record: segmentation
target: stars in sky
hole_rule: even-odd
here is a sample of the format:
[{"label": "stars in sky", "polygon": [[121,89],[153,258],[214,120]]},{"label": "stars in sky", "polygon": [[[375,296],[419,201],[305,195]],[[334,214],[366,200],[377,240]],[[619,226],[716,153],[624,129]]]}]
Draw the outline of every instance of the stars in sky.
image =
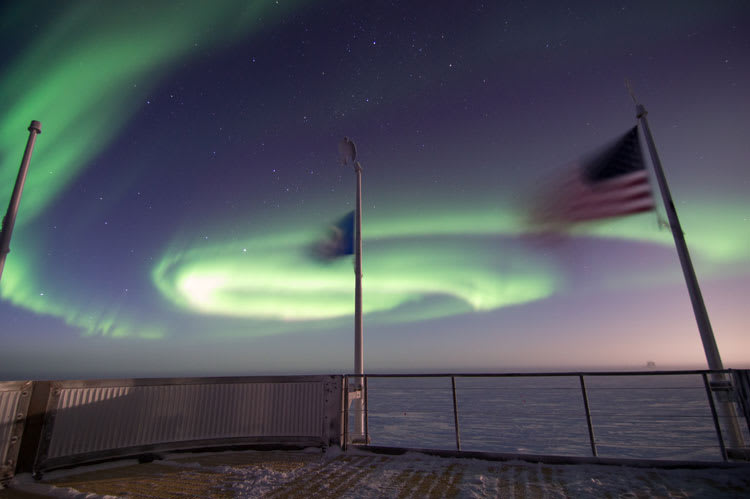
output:
[{"label": "stars in sky", "polygon": [[[4,75],[0,96],[21,104],[4,112],[0,130],[24,130],[30,117],[45,123],[28,186],[8,280],[2,282],[2,307],[27,314],[24,321],[56,320],[60,338],[112,335],[179,343],[207,338],[250,338],[279,359],[327,342],[347,346],[349,297],[350,264],[343,263],[338,275],[304,260],[304,247],[352,206],[354,178],[336,163],[336,143],[345,135],[355,137],[364,167],[366,275],[371,313],[366,322],[373,351],[390,342],[426,340],[435,359],[455,354],[471,366],[461,350],[432,339],[458,331],[472,344],[514,343],[516,356],[536,345],[555,344],[551,329],[578,345],[578,332],[610,320],[603,303],[587,303],[583,289],[637,310],[645,299],[665,302],[669,322],[690,329],[679,281],[665,270],[650,286],[636,268],[658,269],[669,250],[651,220],[628,222],[614,231],[586,233],[583,252],[605,260],[615,238],[628,247],[630,257],[608,263],[606,284],[600,268],[583,261],[581,275],[570,275],[564,258],[526,247],[517,240],[525,195],[547,172],[601,145],[633,123],[633,109],[621,81],[630,76],[650,112],[664,158],[686,218],[697,260],[710,280],[708,295],[746,286],[746,236],[707,218],[708,211],[745,220],[747,173],[735,165],[748,163],[741,136],[748,118],[741,104],[749,72],[740,62],[748,49],[740,22],[748,8],[738,1],[715,6],[682,5],[677,19],[669,6],[640,2],[627,6],[555,5],[541,11],[530,5],[476,2],[435,5],[428,2],[356,3],[320,2],[192,3],[182,7],[142,4],[143,20],[124,4],[97,10],[84,4],[24,11],[15,30],[37,25],[40,42],[21,48],[8,32],[9,60],[0,60]],[[17,168],[18,134],[0,134],[1,173],[6,182]],[[722,302],[717,329],[741,346],[741,312]],[[56,24],[76,26],[74,39],[56,38]],[[546,322],[552,310],[569,309],[553,324]],[[45,55],[44,45],[60,48],[54,60]],[[128,20],[138,19],[139,38],[134,37]],[[81,60],[92,72],[64,65]],[[39,73],[36,87],[20,76]],[[696,360],[692,349],[679,358]]]}]

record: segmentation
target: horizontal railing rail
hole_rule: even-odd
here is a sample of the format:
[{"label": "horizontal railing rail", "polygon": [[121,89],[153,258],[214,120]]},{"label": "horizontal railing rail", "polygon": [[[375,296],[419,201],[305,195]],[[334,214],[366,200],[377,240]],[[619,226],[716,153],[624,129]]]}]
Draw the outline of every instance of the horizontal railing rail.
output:
[{"label": "horizontal railing rail", "polygon": [[362,377],[375,378],[448,378],[452,377],[489,378],[524,378],[584,376],[589,377],[622,377],[641,376],[645,377],[654,376],[690,375],[715,374],[728,374],[740,371],[733,369],[724,369],[722,370],[668,370],[636,371],[561,371],[539,372],[456,372],[428,373],[368,373],[360,375],[356,374],[344,374],[348,378]]}]

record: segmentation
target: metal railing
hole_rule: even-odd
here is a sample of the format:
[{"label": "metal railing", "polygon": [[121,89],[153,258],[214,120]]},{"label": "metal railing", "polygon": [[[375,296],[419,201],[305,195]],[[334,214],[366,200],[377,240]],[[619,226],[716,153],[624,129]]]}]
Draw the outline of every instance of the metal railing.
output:
[{"label": "metal railing", "polygon": [[[750,370],[700,371],[461,374],[375,374],[355,375],[2,382],[0,388],[0,483],[21,471],[38,475],[47,470],[102,460],[176,450],[262,445],[339,445],[345,448],[349,442],[408,448],[452,449],[518,455],[632,457],[658,450],[662,455],[644,457],[651,459],[710,460],[750,456]],[[350,420],[352,398],[362,396],[363,426],[361,435],[352,435]],[[741,429],[744,448],[732,448],[724,439],[731,429]],[[716,407],[729,404],[737,415],[730,420]]]},{"label": "metal railing", "polygon": [[[740,428],[746,448],[733,450],[746,453],[750,440],[750,376],[743,370],[682,370],[675,371],[519,373],[364,374],[362,395],[345,390],[344,442],[365,442],[377,446],[411,447],[403,443],[414,442],[413,447],[523,454],[527,453],[603,457],[628,457],[652,459],[728,460],[726,436],[731,427]],[[350,396],[363,396],[364,435],[353,435],[349,419],[353,417]],[[728,398],[739,414],[734,421],[723,420],[716,404]],[[345,387],[355,375],[346,375]],[[725,380],[720,383],[711,381],[720,376]]]},{"label": "metal railing", "polygon": [[256,377],[124,379],[0,382],[0,455],[4,459],[0,474],[0,481],[6,481],[18,472],[30,472],[36,476],[53,469],[97,461],[186,449],[221,448],[258,445],[317,446],[341,445],[341,414],[343,379],[341,375],[317,376],[278,376]]}]

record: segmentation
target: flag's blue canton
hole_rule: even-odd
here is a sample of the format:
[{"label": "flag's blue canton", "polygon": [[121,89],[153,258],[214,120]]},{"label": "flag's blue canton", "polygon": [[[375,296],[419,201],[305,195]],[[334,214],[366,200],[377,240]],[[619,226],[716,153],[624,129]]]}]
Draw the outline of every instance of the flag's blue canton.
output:
[{"label": "flag's blue canton", "polygon": [[582,170],[583,180],[591,184],[604,181],[640,170],[645,170],[645,165],[642,158],[640,145],[638,139],[638,132],[637,127],[634,127],[614,144],[614,145],[603,152],[596,157],[587,165]]}]

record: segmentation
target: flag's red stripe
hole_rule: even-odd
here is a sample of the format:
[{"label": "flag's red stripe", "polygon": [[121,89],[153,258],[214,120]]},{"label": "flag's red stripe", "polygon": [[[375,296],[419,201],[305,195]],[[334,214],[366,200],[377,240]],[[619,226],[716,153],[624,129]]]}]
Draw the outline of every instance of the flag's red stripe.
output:
[{"label": "flag's red stripe", "polygon": [[615,190],[620,188],[624,188],[642,183],[648,183],[648,176],[646,170],[641,170],[634,172],[618,176],[618,177],[599,182],[592,185],[596,190]]},{"label": "flag's red stripe", "polygon": [[653,206],[654,204],[653,199],[645,197],[640,199],[635,200],[625,203],[614,203],[593,205],[585,207],[581,207],[580,209],[572,209],[567,212],[573,213],[577,212],[580,213],[601,211],[610,210],[626,210],[633,206],[639,205]]},{"label": "flag's red stripe", "polygon": [[604,205],[592,206],[587,209],[573,210],[569,211],[564,214],[565,218],[571,221],[575,221],[588,220],[642,212],[649,211],[655,208],[653,198],[649,197],[636,202]]},{"label": "flag's red stripe", "polygon": [[570,209],[584,208],[588,206],[595,206],[601,204],[609,204],[624,203],[643,198],[651,198],[650,186],[646,184],[618,191],[603,193],[596,192],[582,193],[569,203]]}]

